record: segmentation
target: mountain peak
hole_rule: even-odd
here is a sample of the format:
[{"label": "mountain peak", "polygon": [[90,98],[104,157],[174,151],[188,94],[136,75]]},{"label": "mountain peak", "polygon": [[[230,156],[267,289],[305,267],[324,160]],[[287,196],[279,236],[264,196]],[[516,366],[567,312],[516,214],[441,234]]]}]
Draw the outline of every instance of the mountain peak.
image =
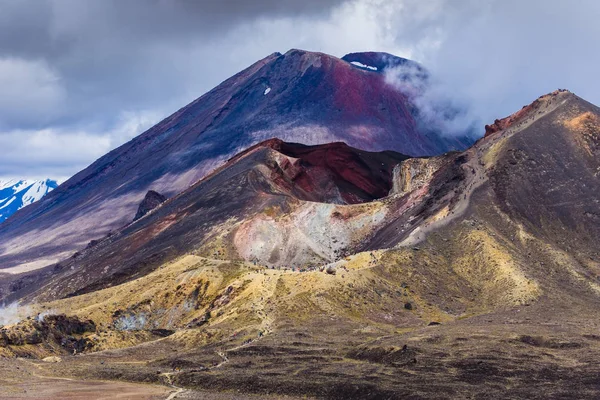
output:
[{"label": "mountain peak", "polygon": [[304,49],[294,48],[292,48],[283,54],[283,56],[322,56],[330,58],[337,58],[335,57],[330,55],[322,52],[306,50]]},{"label": "mountain peak", "polygon": [[386,70],[395,68],[406,67],[414,68],[419,72],[426,73],[426,70],[419,64],[413,61],[384,52],[359,52],[347,54],[341,59],[361,68],[377,72],[383,72]]},{"label": "mountain peak", "polygon": [[[6,269],[30,262],[40,267],[56,262],[60,256],[84,247],[89,241],[130,223],[145,193],[152,189],[170,199],[210,174],[241,151],[275,136],[286,142],[319,145],[334,142],[342,142],[361,151],[391,151],[412,156],[429,156],[467,148],[474,140],[467,134],[461,137],[448,137],[420,121],[419,107],[406,92],[388,83],[381,74],[368,72],[347,60],[368,63],[374,62],[376,66],[405,64],[409,61],[381,53],[357,53],[342,59],[327,54],[292,49],[284,54],[274,53],[256,62],[122,146],[110,152],[70,179],[28,213],[0,227],[0,239],[4,246],[0,251],[0,266]],[[38,245],[23,249],[24,237],[34,237]],[[11,251],[15,248],[22,249],[16,258]]]},{"label": "mountain peak", "polygon": [[0,180],[0,223],[22,208],[39,200],[52,190],[58,187],[58,183],[52,179],[38,180],[29,180],[9,179],[7,180]]}]

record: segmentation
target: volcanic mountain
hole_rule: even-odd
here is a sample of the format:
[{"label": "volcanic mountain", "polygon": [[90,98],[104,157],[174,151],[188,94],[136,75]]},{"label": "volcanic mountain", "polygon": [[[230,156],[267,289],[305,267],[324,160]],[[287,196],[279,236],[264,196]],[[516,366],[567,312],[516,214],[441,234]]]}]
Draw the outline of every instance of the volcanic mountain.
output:
[{"label": "volcanic mountain", "polygon": [[[142,202],[143,216],[130,209],[127,224],[52,266],[21,275],[3,276],[2,298],[24,302],[40,316],[0,329],[0,355],[64,358],[49,369],[41,363],[4,360],[28,371],[60,374],[85,379],[96,378],[161,383],[200,397],[203,390],[339,398],[598,398],[600,267],[597,239],[600,235],[600,109],[569,92],[560,90],[541,97],[515,114],[488,126],[486,135],[467,150],[430,157],[410,157],[394,151],[368,152],[340,142],[309,146],[271,139],[243,150],[190,187],[164,201],[161,193],[149,193]],[[84,354],[68,356],[73,349]]]},{"label": "volcanic mountain", "polygon": [[[254,146],[234,157],[221,167],[182,193],[155,207],[140,218],[138,213],[134,222],[103,239],[93,241],[73,257],[45,270],[45,274],[32,274],[38,278],[48,276],[61,287],[47,290],[58,297],[70,296],[93,290],[146,274],[160,265],[192,252],[213,256],[220,253],[234,259],[246,258],[250,261],[267,262],[272,265],[293,267],[337,261],[341,247],[348,239],[339,237],[340,242],[333,247],[329,237],[320,242],[305,239],[324,229],[329,234],[336,230],[335,236],[360,234],[340,218],[340,223],[314,229],[326,220],[311,221],[309,213],[306,220],[295,223],[294,231],[283,233],[279,239],[263,238],[244,223],[269,215],[288,213],[295,221],[298,207],[321,209],[327,215],[338,205],[361,205],[387,196],[393,188],[393,169],[408,157],[396,152],[367,152],[350,147],[343,143],[308,146],[272,139]],[[150,192],[141,205],[161,194]],[[355,223],[360,223],[376,216],[361,216]],[[11,287],[22,287],[25,279]],[[215,241],[223,242],[223,246],[215,246]],[[269,230],[269,225],[257,229]]]},{"label": "volcanic mountain", "polygon": [[[37,312],[68,315],[43,324],[27,320],[0,330],[0,353],[9,356],[64,355],[64,361],[51,367],[64,375],[161,383],[196,390],[233,390],[249,393],[345,398],[598,398],[599,355],[600,255],[596,241],[600,234],[600,109],[569,92],[559,91],[541,97],[514,115],[488,126],[487,135],[467,150],[430,157],[409,157],[392,151],[366,152],[341,143],[307,146],[272,139],[245,150],[183,192],[156,204],[135,222],[133,209],[128,224],[56,265],[16,277],[3,287],[3,297],[28,303]],[[84,332],[49,335],[58,320]],[[59,345],[63,340],[86,353],[72,358]],[[20,367],[36,371],[45,365],[13,361]]]},{"label": "volcanic mountain", "polygon": [[[12,273],[39,268],[56,262],[72,254],[91,240],[98,239],[131,221],[131,217],[148,191],[153,190],[168,198],[183,191],[243,149],[273,137],[309,145],[340,141],[366,151],[393,151],[412,156],[426,156],[465,148],[474,141],[467,133],[463,138],[446,136],[419,123],[417,106],[400,90],[386,83],[382,65],[409,64],[421,69],[416,63],[388,55],[376,57],[371,53],[365,54],[365,62],[377,58],[379,69],[375,71],[329,55],[290,49],[286,54],[275,53],[247,68],[131,141],[109,153],[67,181],[41,202],[17,214],[0,227],[0,266],[5,272]],[[362,59],[359,53],[348,57],[353,61]]]}]

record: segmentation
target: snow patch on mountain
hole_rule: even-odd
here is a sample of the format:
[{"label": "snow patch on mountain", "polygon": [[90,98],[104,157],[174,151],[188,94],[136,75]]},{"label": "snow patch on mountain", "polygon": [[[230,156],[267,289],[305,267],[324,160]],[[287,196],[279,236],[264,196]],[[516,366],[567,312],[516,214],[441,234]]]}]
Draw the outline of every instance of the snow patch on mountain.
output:
[{"label": "snow patch on mountain", "polygon": [[357,61],[352,61],[351,64],[353,64],[353,65],[363,69],[368,69],[373,71],[377,71],[378,69],[379,68],[375,67],[361,63]]},{"label": "snow patch on mountain", "polygon": [[10,179],[6,180],[0,180],[0,224],[14,213],[20,209],[39,200],[49,192],[58,187],[58,182],[49,179],[43,180],[27,180]]}]

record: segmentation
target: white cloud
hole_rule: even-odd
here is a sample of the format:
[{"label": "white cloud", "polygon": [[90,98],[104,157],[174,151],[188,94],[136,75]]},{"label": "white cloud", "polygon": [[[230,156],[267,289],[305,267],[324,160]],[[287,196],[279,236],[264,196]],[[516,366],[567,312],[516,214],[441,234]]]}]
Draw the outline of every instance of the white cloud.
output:
[{"label": "white cloud", "polygon": [[115,148],[131,139],[150,128],[166,116],[165,114],[158,111],[124,111],[120,116],[117,125],[107,134],[110,139],[110,149]]},{"label": "white cloud", "polygon": [[153,112],[133,112],[129,111],[121,114],[119,122],[112,130],[102,133],[96,133],[93,129],[72,131],[50,128],[39,130],[16,130],[0,133],[0,149],[2,149],[2,158],[0,158],[0,176],[4,178],[19,178],[42,179],[49,178],[64,181],[74,173],[84,168],[103,155],[141,133],[159,121],[160,116]]},{"label": "white cloud", "polygon": [[6,177],[43,179],[48,178],[62,180],[72,174],[74,169],[80,169],[110,150],[110,138],[106,136],[89,135],[84,132],[69,132],[52,129],[44,129],[37,131],[27,131],[17,130],[0,134],[0,148],[2,148],[2,157],[0,161],[0,176]]}]

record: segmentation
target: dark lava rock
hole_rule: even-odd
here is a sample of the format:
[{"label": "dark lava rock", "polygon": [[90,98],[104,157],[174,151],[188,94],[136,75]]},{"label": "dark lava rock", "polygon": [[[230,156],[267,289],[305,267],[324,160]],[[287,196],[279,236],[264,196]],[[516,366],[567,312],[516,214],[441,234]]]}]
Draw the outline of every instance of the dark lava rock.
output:
[{"label": "dark lava rock", "polygon": [[361,346],[352,350],[345,355],[351,359],[367,361],[374,363],[385,364],[399,366],[407,365],[411,363],[415,363],[415,357],[417,354],[417,349],[410,349],[405,345],[400,349],[391,347],[373,346]]},{"label": "dark lava rock", "polygon": [[147,192],[147,193],[144,199],[140,204],[137,212],[135,216],[134,221],[138,220],[157,207],[167,200],[167,198],[156,191],[151,190]]},{"label": "dark lava rock", "polygon": [[167,337],[175,333],[175,331],[166,329],[154,329],[149,331],[154,335],[162,337]]}]

